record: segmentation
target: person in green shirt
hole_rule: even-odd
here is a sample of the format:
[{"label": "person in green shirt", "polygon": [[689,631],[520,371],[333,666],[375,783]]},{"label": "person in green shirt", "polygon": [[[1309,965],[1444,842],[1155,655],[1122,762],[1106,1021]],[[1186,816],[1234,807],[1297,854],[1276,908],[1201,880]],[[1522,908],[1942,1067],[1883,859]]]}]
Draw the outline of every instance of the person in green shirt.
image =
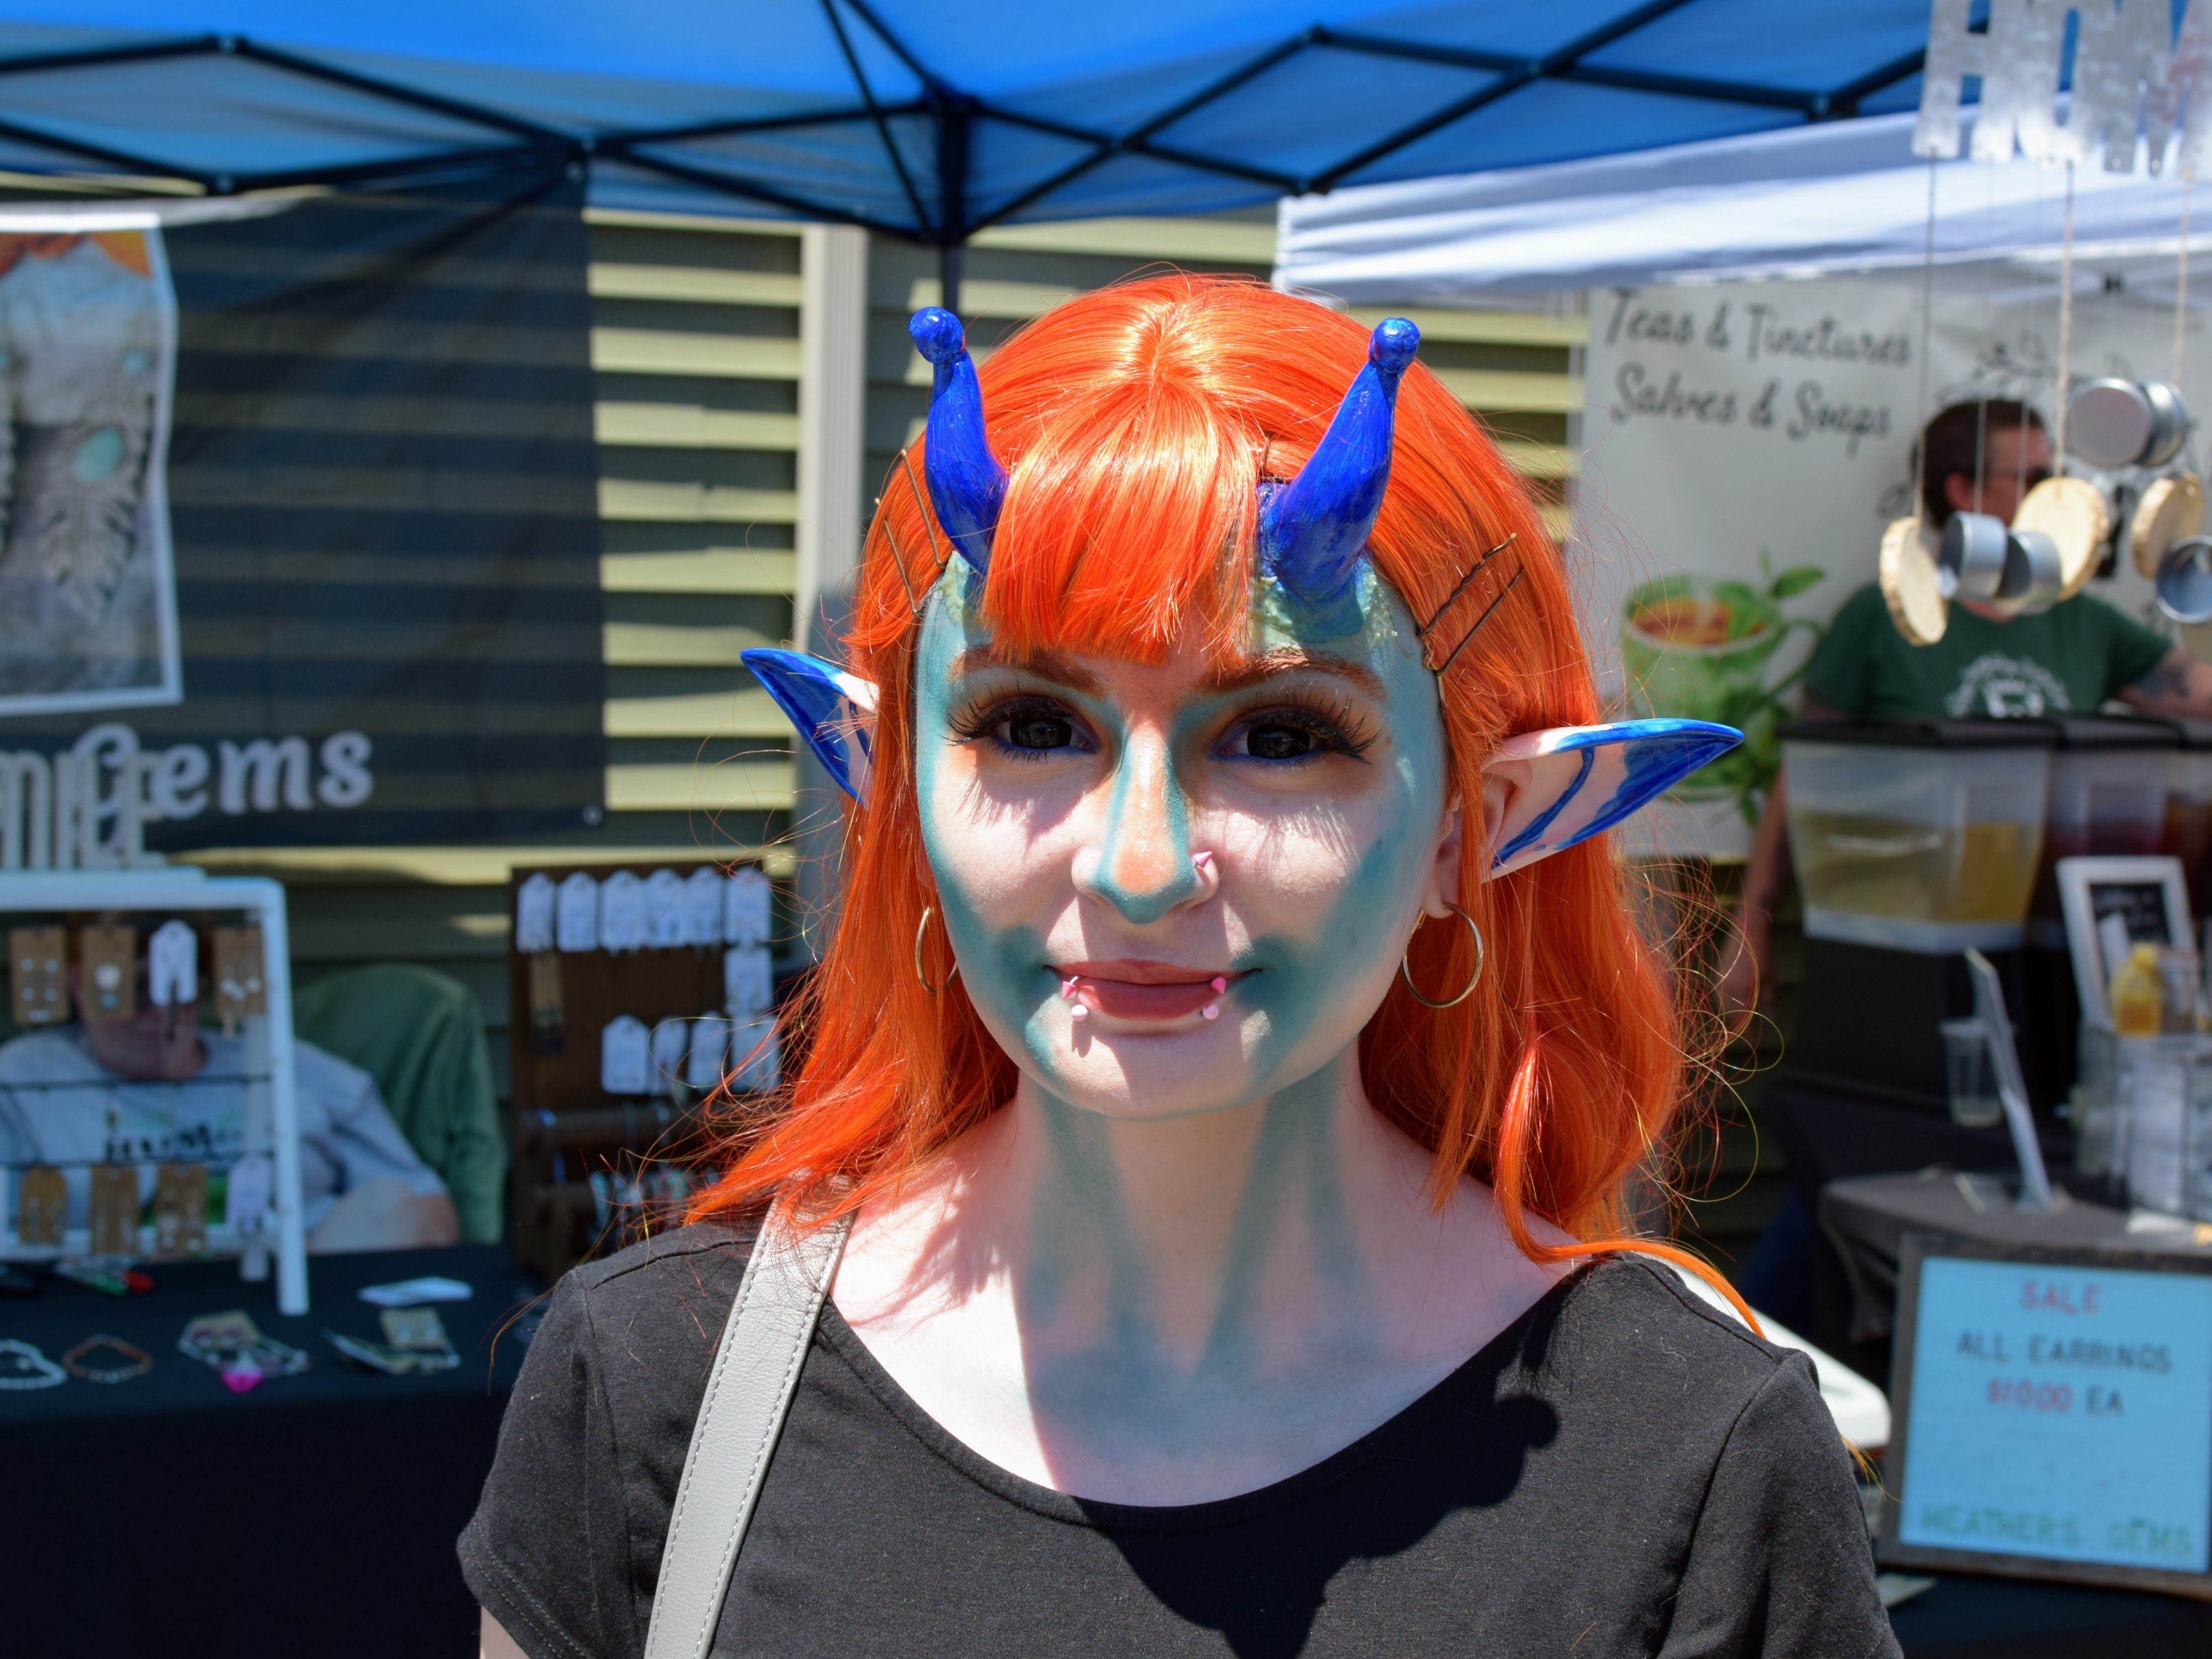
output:
[{"label": "person in green shirt", "polygon": [[[1953,599],[1944,638],[1932,646],[1912,646],[1896,630],[1879,589],[1869,583],[1845,603],[1813,655],[1802,684],[1804,717],[1874,721],[2036,717],[2067,712],[2092,712],[2115,698],[2148,713],[2212,719],[2212,667],[2099,599],[2081,595],[2039,615],[2008,617],[1978,600]],[[1924,428],[1923,514],[1938,529],[1961,511],[1982,512],[2010,521],[2027,490],[2051,474],[2051,446],[2035,412],[2017,401],[1953,405]],[[1717,985],[1723,1009],[1738,1017],[1754,1008],[1770,982],[1770,916],[1793,876],[1786,831],[1786,779],[1779,776],[1763,811],[1737,913],[1735,943]]]}]

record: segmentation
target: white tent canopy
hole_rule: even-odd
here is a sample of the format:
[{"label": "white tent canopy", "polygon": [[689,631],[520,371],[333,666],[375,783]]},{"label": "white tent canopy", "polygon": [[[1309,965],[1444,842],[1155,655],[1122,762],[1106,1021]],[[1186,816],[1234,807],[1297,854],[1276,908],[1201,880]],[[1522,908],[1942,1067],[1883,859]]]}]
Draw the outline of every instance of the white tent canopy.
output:
[{"label": "white tent canopy", "polygon": [[[1357,302],[1514,307],[1557,289],[1920,270],[1927,255],[1930,172],[1936,194],[1933,256],[1946,283],[1968,279],[1993,299],[2054,288],[2063,230],[2065,173],[2022,159],[2002,164],[1961,159],[1932,164],[1911,154],[1911,113],[1656,149],[1581,161],[1352,188],[1285,200],[1280,208],[1277,280],[1281,286]],[[2156,177],[2142,166],[2131,175],[2081,167],[2075,177],[2075,252],[2085,283],[2126,271],[2130,289],[2172,297],[2186,188],[2171,167]],[[2212,249],[2212,181],[2191,200],[2191,250]],[[2191,302],[2212,301],[2212,270],[2206,270]]]}]

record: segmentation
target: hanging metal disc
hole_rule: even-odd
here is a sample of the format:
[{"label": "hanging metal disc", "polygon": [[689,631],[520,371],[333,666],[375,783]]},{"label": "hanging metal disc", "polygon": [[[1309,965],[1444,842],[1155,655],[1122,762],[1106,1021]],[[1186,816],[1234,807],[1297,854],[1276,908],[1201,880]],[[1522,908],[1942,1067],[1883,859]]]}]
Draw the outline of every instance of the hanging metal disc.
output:
[{"label": "hanging metal disc", "polygon": [[2002,520],[1989,514],[1958,512],[1945,524],[1936,562],[1939,586],[1944,599],[1963,597],[1987,600],[1996,597],[2002,585],[2006,569],[2007,528]]},{"label": "hanging metal disc", "polygon": [[2133,381],[2110,378],[2092,380],[2075,392],[2067,410],[2067,448],[2092,466],[2107,469],[2135,465],[2152,439],[2156,417],[2151,402],[2141,386]]},{"label": "hanging metal disc", "polygon": [[2212,622],[2212,538],[2198,536],[2177,540],[2164,552],[2154,583],[2158,605],[2170,617],[2186,625]]}]

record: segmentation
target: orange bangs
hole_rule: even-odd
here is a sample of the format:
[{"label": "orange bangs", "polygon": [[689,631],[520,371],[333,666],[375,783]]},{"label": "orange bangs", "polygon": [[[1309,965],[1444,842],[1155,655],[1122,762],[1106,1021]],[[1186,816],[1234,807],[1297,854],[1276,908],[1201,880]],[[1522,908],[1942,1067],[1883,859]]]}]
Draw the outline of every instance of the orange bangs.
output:
[{"label": "orange bangs", "polygon": [[[1224,653],[1242,647],[1261,478],[1293,477],[1322,434],[1365,357],[1370,331],[1352,319],[1247,280],[1175,275],[1079,296],[1027,326],[990,357],[979,375],[992,447],[1011,476],[982,598],[985,623],[1006,647],[1159,660],[1188,629]],[[1376,1108],[1433,1152],[1431,1195],[1441,1203],[1464,1175],[1492,1181],[1522,1249],[1541,1255],[1522,1218],[1540,1216],[1585,1239],[1620,1234],[1626,1178],[1666,1144],[1685,1078],[1674,981],[1638,933],[1622,874],[1603,836],[1491,883],[1468,858],[1458,900],[1488,939],[1488,968],[1473,995],[1449,1010],[1425,1009],[1395,984],[1361,1038],[1362,1080]],[[921,445],[892,470],[864,552],[848,651],[851,669],[880,688],[869,808],[847,816],[842,921],[787,1030],[786,1051],[805,1056],[769,1109],[722,1123],[727,1174],[694,1206],[700,1215],[749,1205],[787,1185],[833,1213],[884,1194],[1011,1096],[1016,1071],[978,1021],[957,978],[933,995],[914,970],[919,947],[933,987],[950,970],[939,934],[917,947],[925,908],[935,903],[913,786],[913,676],[919,614],[951,549],[927,505]],[[1400,384],[1391,483],[1369,546],[1377,568],[1425,625],[1440,681],[1453,793],[1480,800],[1483,763],[1504,735],[1598,718],[1565,570],[1529,491],[1438,378],[1416,362]],[[1463,984],[1475,966],[1464,928],[1420,928],[1407,953],[1418,983]]]}]

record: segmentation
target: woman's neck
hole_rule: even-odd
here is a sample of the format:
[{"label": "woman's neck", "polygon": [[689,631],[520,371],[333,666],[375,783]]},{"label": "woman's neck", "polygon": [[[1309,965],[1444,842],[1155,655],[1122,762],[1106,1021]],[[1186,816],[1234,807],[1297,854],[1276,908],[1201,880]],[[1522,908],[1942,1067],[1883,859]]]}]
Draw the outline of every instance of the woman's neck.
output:
[{"label": "woman's neck", "polygon": [[1293,1089],[1235,1108],[1160,1121],[1111,1118],[1052,1099],[1029,1085],[895,1204],[862,1215],[836,1287],[837,1306],[894,1376],[957,1437],[1016,1473],[1087,1496],[1168,1503],[1246,1490],[1318,1461],[1424,1392],[1535,1299],[1555,1277],[1513,1250],[1482,1188],[1467,1182],[1441,1213],[1427,1200],[1428,1154],[1372,1110],[1349,1052]]}]

